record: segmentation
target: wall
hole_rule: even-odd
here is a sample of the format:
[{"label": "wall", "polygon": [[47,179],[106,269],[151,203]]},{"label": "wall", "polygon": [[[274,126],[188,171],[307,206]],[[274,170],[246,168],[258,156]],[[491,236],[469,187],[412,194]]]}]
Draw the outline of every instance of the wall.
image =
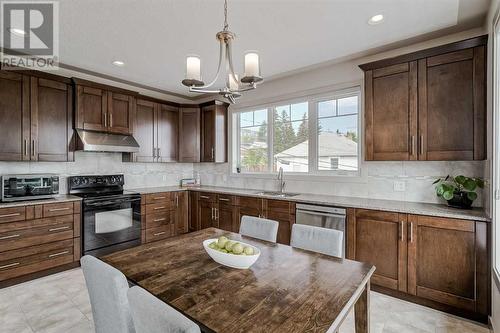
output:
[{"label": "wall", "polygon": [[[362,162],[361,164],[361,176],[354,178],[343,177],[294,179],[288,176],[286,190],[293,192],[300,192],[411,201],[422,202],[441,202],[436,196],[432,184],[437,177],[460,174],[477,177],[485,177],[485,161],[467,162]],[[276,78],[264,83],[257,89],[244,94],[238,102],[231,110],[297,97],[305,96],[330,90],[363,84],[363,72],[358,68],[359,64],[386,58],[477,36],[486,32],[481,28],[447,36],[418,44],[357,59],[319,66],[281,78]],[[230,175],[228,164],[215,165],[204,164],[193,166],[200,173],[203,184],[273,190],[277,188],[277,182],[269,178],[259,178]],[[394,191],[394,181],[404,181],[407,189],[403,192]],[[483,206],[482,197],[475,201],[475,205]]]},{"label": "wall", "polygon": [[192,177],[193,165],[188,163],[152,164],[154,163],[123,163],[121,154],[117,153],[109,153],[75,152],[75,162],[0,162],[0,175],[11,174],[46,173],[53,173],[60,176],[60,193],[67,193],[67,177],[75,175],[118,174],[124,174],[125,178],[126,188],[150,187],[159,186],[178,185],[181,178]]}]

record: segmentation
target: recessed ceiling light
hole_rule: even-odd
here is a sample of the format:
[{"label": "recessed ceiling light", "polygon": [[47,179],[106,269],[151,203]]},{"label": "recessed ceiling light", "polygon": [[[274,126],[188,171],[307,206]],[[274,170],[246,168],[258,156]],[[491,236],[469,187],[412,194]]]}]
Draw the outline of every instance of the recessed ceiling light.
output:
[{"label": "recessed ceiling light", "polygon": [[119,67],[123,67],[125,64],[124,62],[119,60],[116,60],[112,62],[112,64]]},{"label": "recessed ceiling light", "polygon": [[27,34],[26,33],[24,30],[17,28],[10,28],[9,30],[12,34],[23,37]]},{"label": "recessed ceiling light", "polygon": [[384,16],[382,14],[378,14],[373,16],[368,20],[368,24],[373,25],[379,24],[380,23],[384,20]]}]

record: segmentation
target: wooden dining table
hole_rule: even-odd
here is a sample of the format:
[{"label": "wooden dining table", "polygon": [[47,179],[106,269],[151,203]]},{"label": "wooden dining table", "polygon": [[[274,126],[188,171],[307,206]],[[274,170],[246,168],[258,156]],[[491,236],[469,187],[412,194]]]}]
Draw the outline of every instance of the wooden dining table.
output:
[{"label": "wooden dining table", "polygon": [[[143,245],[104,256],[102,260],[123,272],[130,281],[148,291],[198,324],[203,332],[336,332],[353,307],[355,314],[355,327],[357,333],[369,332],[369,304],[370,278],[376,268],[369,264],[338,258],[298,249],[285,245],[267,242],[214,228],[203,230]],[[250,244],[260,249],[261,255],[254,265],[247,269],[235,269],[218,264],[209,257],[202,244],[203,240],[215,238],[224,235],[234,240]]]}]

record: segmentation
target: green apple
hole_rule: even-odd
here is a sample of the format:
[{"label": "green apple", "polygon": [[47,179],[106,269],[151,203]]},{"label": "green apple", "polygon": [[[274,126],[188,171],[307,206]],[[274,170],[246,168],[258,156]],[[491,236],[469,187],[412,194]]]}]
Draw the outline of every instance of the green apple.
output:
[{"label": "green apple", "polygon": [[229,252],[233,251],[232,250],[232,246],[236,243],[233,241],[228,240],[225,245],[225,249]]},{"label": "green apple", "polygon": [[213,249],[217,249],[217,242],[215,241],[209,244],[209,248]]},{"label": "green apple", "polygon": [[245,246],[243,250],[244,254],[247,255],[252,255],[254,254],[254,250],[253,248],[249,246]]},{"label": "green apple", "polygon": [[241,254],[243,252],[244,248],[243,248],[242,244],[239,243],[235,243],[232,247],[232,252],[237,255]]},{"label": "green apple", "polygon": [[224,236],[220,236],[218,239],[217,244],[218,247],[222,249],[225,248],[226,243],[229,241],[228,238]]}]

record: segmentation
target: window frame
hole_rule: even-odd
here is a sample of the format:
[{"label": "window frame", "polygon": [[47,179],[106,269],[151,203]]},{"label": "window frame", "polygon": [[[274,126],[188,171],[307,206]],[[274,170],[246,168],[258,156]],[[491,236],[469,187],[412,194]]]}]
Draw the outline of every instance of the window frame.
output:
[{"label": "window frame", "polygon": [[[273,149],[274,127],[273,111],[276,107],[304,102],[308,104],[308,128],[309,132],[308,163],[308,172],[286,172],[288,177],[294,179],[307,179],[313,177],[322,177],[357,178],[361,178],[362,160],[363,132],[362,128],[363,102],[363,92],[361,83],[357,83],[352,85],[338,89],[330,89],[323,93],[309,94],[298,97],[291,97],[284,99],[276,99],[268,102],[255,105],[245,106],[237,109],[233,109],[231,113],[229,128],[231,132],[229,146],[230,176],[235,177],[245,177],[268,178],[276,177],[277,171],[273,171],[274,154]],[[357,170],[318,170],[318,155],[319,151],[317,131],[318,129],[318,106],[320,102],[343,98],[353,96],[358,96],[358,102],[357,121],[358,135],[357,155],[358,165]],[[267,133],[268,161],[267,172],[236,172],[237,165],[241,162],[240,147],[241,141],[240,114],[246,112],[256,111],[267,109],[268,129]]]}]

